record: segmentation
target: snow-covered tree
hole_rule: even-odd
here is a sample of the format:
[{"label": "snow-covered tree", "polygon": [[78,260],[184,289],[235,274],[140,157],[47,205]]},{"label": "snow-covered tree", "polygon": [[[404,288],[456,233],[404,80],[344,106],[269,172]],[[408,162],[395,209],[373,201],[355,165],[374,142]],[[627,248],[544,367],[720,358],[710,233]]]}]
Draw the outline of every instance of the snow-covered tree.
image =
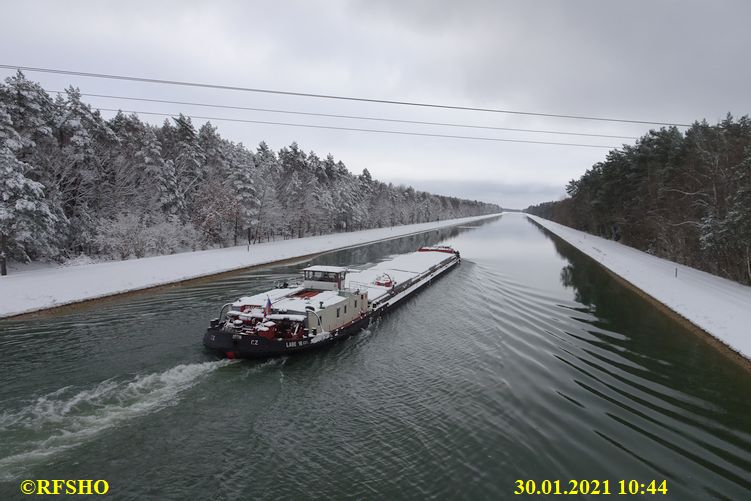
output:
[{"label": "snow-covered tree", "polygon": [[197,134],[190,118],[181,114],[176,118],[174,118],[178,142],[176,146],[174,161],[177,179],[177,184],[179,192],[186,201],[192,200],[194,194],[200,187],[200,182],[206,178],[205,155],[201,148],[197,138]]},{"label": "snow-covered tree", "polygon": [[25,261],[42,256],[50,256],[56,254],[51,239],[56,218],[46,202],[42,184],[32,180],[25,176],[29,166],[16,158],[15,152],[23,147],[23,140],[12,127],[12,121],[4,106],[0,104],[0,251],[9,257]]},{"label": "snow-covered tree", "polygon": [[238,209],[234,223],[233,241],[236,246],[240,233],[247,234],[249,242],[253,229],[257,224],[259,205],[255,182],[256,168],[252,153],[246,149],[241,144],[236,146],[230,145],[228,155],[228,191],[237,203]]},{"label": "snow-covered tree", "polygon": [[218,133],[216,127],[212,126],[211,122],[207,122],[199,129],[197,138],[199,147],[203,153],[203,160],[205,163],[204,172],[207,177],[221,176],[226,174],[228,167],[228,156],[233,148],[229,142],[221,138]]},{"label": "snow-covered tree", "polygon": [[4,85],[0,85],[0,103],[3,103],[21,143],[16,152],[17,157],[24,159],[32,154],[40,142],[53,140],[53,118],[55,114],[55,105],[53,101],[40,85],[27,79],[20,69],[14,76],[7,78]]},{"label": "snow-covered tree", "polygon": [[254,184],[255,191],[258,202],[258,210],[255,218],[256,222],[251,237],[255,242],[264,239],[268,240],[281,233],[279,231],[287,222],[280,202],[280,198],[276,188],[280,177],[281,168],[274,152],[265,143],[261,141],[254,156],[257,169]]},{"label": "snow-covered tree", "polygon": [[207,244],[221,244],[226,241],[227,228],[233,227],[241,211],[241,207],[229,186],[221,180],[215,179],[210,179],[201,184],[193,204],[193,211],[192,222],[201,235],[203,241]]},{"label": "snow-covered tree", "polygon": [[138,140],[138,148],[134,155],[135,170],[140,174],[137,184],[139,195],[139,205],[144,213],[150,214],[158,220],[155,213],[159,213],[158,208],[164,213],[168,213],[172,198],[176,190],[174,176],[174,168],[167,169],[163,158],[161,145],[153,128],[147,125]]}]

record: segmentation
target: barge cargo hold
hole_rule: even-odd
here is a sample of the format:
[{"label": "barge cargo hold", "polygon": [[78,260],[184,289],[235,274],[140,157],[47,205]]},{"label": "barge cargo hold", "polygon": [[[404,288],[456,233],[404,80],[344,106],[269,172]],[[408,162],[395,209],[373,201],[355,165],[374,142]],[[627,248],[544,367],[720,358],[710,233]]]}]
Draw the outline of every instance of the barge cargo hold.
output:
[{"label": "barge cargo hold", "polygon": [[239,299],[223,306],[218,317],[212,320],[204,336],[203,342],[206,347],[229,358],[255,358],[281,355],[318,348],[350,336],[367,327],[370,322],[388,311],[460,262],[460,253],[447,246],[420,247],[417,252],[398,256],[363,270],[350,269],[334,266],[311,266],[303,270],[304,276],[301,284],[282,287]]}]

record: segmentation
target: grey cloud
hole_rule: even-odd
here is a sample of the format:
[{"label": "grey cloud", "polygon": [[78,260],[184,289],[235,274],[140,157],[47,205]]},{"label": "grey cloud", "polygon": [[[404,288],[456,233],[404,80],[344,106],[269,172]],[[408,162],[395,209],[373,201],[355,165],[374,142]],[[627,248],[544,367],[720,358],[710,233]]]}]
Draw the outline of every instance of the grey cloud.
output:
[{"label": "grey cloud", "polygon": [[[377,11],[383,23],[397,23],[406,30],[434,40],[451,40],[457,48],[437,85],[460,86],[467,102],[487,105],[491,103],[509,104],[534,110],[564,113],[625,116],[640,119],[691,121],[705,116],[711,120],[731,111],[742,114],[751,111],[751,98],[740,83],[751,81],[751,66],[743,64],[751,38],[748,34],[747,21],[751,16],[751,2],[645,1],[615,2],[587,1],[547,2],[455,2],[447,0],[424,2],[358,2],[359,7],[368,12]],[[422,75],[435,76],[436,68],[428,65],[441,61],[428,59],[426,63],[419,62],[412,68],[414,80]]]},{"label": "grey cloud", "polygon": [[[606,115],[640,119],[685,121],[721,119],[729,110],[736,115],[751,113],[751,66],[746,63],[751,34],[746,25],[751,16],[751,2],[729,0],[721,2],[628,0],[544,2],[480,0],[464,2],[451,0],[306,2],[301,0],[240,2],[71,2],[18,2],[4,12],[5,27],[0,35],[0,61],[8,63],[389,99],[401,99],[568,114]],[[498,202],[507,207],[521,207],[561,195],[564,184],[604,157],[607,150],[378,135],[216,122],[224,136],[251,146],[263,140],[276,149],[295,140],[307,151],[331,152],[358,173],[366,166],[376,178],[387,180],[412,176],[410,183],[444,193]],[[642,135],[648,126],[458,112],[224,92],[32,74],[28,75],[52,89],[74,84],[88,92],[355,115],[615,134]],[[614,145],[622,141],[399,125],[377,124],[377,128]],[[202,109],[141,103],[137,106],[97,98],[97,106],[279,121],[279,115]],[[293,118],[297,122],[373,128],[372,122]],[[153,123],[163,119],[142,116]]]}]

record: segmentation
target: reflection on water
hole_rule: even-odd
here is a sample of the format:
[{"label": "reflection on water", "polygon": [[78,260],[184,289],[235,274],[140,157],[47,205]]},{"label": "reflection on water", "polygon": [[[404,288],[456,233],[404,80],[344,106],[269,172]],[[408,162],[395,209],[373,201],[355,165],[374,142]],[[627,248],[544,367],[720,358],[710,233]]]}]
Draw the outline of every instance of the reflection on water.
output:
[{"label": "reflection on water", "polygon": [[473,228],[453,228],[325,254],[313,263],[361,266],[426,245],[447,242],[462,251],[462,264],[363,333],[319,352],[259,362],[220,363],[199,344],[206,322],[226,300],[270,288],[275,280],[294,278],[307,263],[250,271],[104,303],[55,317],[0,322],[0,468],[0,498],[12,498],[23,478],[106,478],[119,499],[170,498],[413,498],[504,499],[512,496],[516,479],[590,479],[667,481],[671,499],[745,499],[751,486],[751,377],[708,344],[620,284],[587,257],[513,213]]},{"label": "reflection on water", "polygon": [[[591,346],[587,353],[595,358],[581,356],[572,365],[578,372],[599,383],[602,388],[581,382],[581,387],[622,409],[622,413],[607,413],[608,417],[639,435],[639,440],[664,447],[662,461],[650,461],[645,454],[633,451],[633,446],[602,435],[609,442],[666,475],[681,478],[681,474],[671,468],[676,456],[695,464],[700,478],[711,472],[747,490],[751,489],[751,420],[748,397],[751,393],[748,374],[726,354],[716,349],[699,335],[686,329],[674,319],[663,314],[646,299],[622,285],[592,260],[567,243],[535,225],[538,230],[552,241],[558,254],[567,261],[560,273],[561,284],[573,290],[576,301],[587,308],[573,308],[593,315],[577,318],[586,326],[587,336],[577,336],[578,340]],[[705,487],[706,495],[724,497],[712,488]]]}]

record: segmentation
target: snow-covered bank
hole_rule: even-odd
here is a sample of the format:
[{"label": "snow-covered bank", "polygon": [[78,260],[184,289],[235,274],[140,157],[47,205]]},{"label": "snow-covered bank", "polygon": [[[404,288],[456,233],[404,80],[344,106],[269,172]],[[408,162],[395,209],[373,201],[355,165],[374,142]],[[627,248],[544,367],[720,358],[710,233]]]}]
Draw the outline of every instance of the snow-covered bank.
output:
[{"label": "snow-covered bank", "polygon": [[670,261],[653,256],[628,246],[564,226],[554,222],[531,215],[527,216],[598,262],[611,271],[747,358],[751,360],[751,288],[723,278]]},{"label": "snow-covered bank", "polygon": [[6,317],[181,281],[295,258],[466,223],[494,217],[490,215],[400,226],[279,241],[252,245],[249,252],[245,245],[235,247],[145,258],[135,260],[106,262],[88,265],[31,270],[0,277],[0,317]]}]

